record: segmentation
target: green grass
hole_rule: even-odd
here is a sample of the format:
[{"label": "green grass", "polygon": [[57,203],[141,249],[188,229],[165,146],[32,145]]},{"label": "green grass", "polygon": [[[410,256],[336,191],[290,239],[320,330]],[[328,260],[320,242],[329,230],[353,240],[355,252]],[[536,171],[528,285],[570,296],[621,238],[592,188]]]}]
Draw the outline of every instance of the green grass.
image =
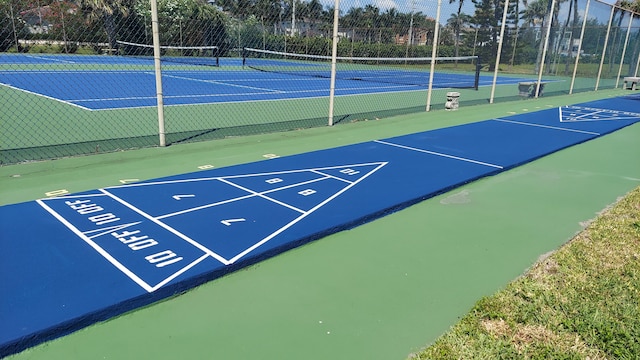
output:
[{"label": "green grass", "polygon": [[559,250],[539,262],[524,275],[496,294],[479,300],[468,314],[432,345],[424,350],[409,357],[416,359],[591,359],[640,359],[640,307],[638,303],[640,296],[640,186],[592,222],[587,228]]}]

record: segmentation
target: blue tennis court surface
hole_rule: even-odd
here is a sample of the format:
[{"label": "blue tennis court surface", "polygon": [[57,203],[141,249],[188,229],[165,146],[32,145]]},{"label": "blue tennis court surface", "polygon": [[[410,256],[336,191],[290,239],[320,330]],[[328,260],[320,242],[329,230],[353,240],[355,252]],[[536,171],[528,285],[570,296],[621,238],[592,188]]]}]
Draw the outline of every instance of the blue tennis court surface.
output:
[{"label": "blue tennis court surface", "polygon": [[170,296],[323,236],[359,225],[479,178],[498,173],[567,147],[596,138],[640,121],[640,96],[630,96],[557,108],[319,151],[252,163],[191,173],[0,207],[0,289],[0,356],[12,353]]},{"label": "blue tennis court surface", "polygon": [[[27,69],[0,70],[0,85],[42,96],[88,110],[105,110],[157,106],[153,60],[118,56],[76,55],[47,55],[1,54],[0,65],[20,64],[35,67]],[[163,88],[164,104],[168,106],[233,102],[276,100],[323,97],[329,96],[330,79],[310,76],[272,73],[253,70],[240,70],[242,59],[222,58],[219,66],[208,70],[195,66],[185,66],[179,70],[163,69]],[[388,83],[389,80],[377,82],[372,78],[365,81],[358,80],[336,79],[336,96],[414,91],[426,91],[425,86]],[[434,77],[434,88],[447,88],[457,83],[472,84],[474,74],[448,74],[435,72]],[[504,77],[498,77],[498,85],[513,84],[532,79]],[[480,76],[479,86],[489,86],[493,80],[493,76]],[[399,73],[391,74],[380,72],[381,77],[399,76]],[[99,65],[112,69],[96,69]],[[59,66],[59,68],[48,68],[44,66]]]}]

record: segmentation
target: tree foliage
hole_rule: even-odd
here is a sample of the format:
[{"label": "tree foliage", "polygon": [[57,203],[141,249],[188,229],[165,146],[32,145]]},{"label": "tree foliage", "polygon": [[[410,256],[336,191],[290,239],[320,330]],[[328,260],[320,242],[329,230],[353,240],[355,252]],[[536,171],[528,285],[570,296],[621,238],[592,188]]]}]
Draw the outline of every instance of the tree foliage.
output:
[{"label": "tree foliage", "polygon": [[[275,50],[325,55],[329,53],[334,9],[324,6],[317,0],[158,0],[158,11],[161,45],[199,46],[217,45],[224,55],[234,48],[253,47]],[[577,0],[558,0],[556,9],[550,9],[551,0],[510,1],[507,16],[507,30],[501,39],[499,35],[505,0],[466,0],[473,4],[474,12],[468,15],[463,12],[464,0],[448,0],[457,4],[457,11],[441,21],[438,56],[479,55],[485,64],[493,69],[498,43],[502,43],[503,58],[511,65],[526,64],[540,65],[543,42],[547,25],[551,21],[550,46],[546,65],[563,63],[565,74],[575,54],[571,43],[580,36],[579,29],[582,22]],[[125,53],[137,51],[121,42],[151,44],[151,14],[148,0],[0,0],[0,12],[4,19],[0,24],[0,50],[19,49],[16,39],[43,38],[62,40],[66,52],[73,52],[75,43],[87,42],[104,44]],[[383,9],[372,3],[340,10],[340,50],[342,55],[363,56],[429,56],[436,24],[433,19],[418,11],[403,12],[394,7]],[[582,44],[582,53],[587,54],[599,54],[605,25],[589,17]],[[620,9],[640,10],[640,0],[618,0],[611,52],[618,53],[623,49],[619,41],[624,35],[620,28],[626,12]],[[51,24],[47,33],[39,34],[28,31],[30,25],[24,20],[25,11],[48,6],[47,21]],[[629,51],[628,57],[638,56],[639,49],[637,45]],[[558,6],[565,6],[562,20],[559,16]],[[598,61],[597,56],[585,57],[584,61]]]}]

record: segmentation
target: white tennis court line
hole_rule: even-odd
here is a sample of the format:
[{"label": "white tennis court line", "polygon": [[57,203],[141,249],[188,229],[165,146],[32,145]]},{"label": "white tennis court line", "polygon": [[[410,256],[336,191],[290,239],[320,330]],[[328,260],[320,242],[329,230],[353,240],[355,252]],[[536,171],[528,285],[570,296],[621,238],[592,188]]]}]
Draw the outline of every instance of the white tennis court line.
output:
[{"label": "white tennis court line", "polygon": [[164,76],[184,80],[200,82],[215,84],[227,86],[232,87],[244,88],[253,90],[257,90],[277,93],[284,92],[281,90],[266,88],[257,87],[242,85],[233,84],[222,81],[212,80],[207,80],[197,79],[189,77],[164,74],[162,75]]},{"label": "white tennis court line", "polygon": [[[219,94],[179,95],[164,95],[163,99],[186,99],[236,97],[250,96],[290,94],[327,93],[327,95],[290,97],[282,98],[282,97],[266,99],[249,99],[243,100],[221,101],[200,102],[181,104],[164,104],[165,107],[175,107],[205,105],[218,104],[226,104],[255,102],[293,101],[303,99],[323,99],[328,97],[328,89],[312,89],[310,90],[303,90],[283,91],[275,90],[263,92],[257,92],[233,94]],[[415,88],[419,86],[400,85],[395,86],[375,87],[365,88],[361,87],[355,88],[345,88],[337,89],[337,91],[362,91],[355,94],[339,94],[335,96],[344,97],[365,95],[380,94],[392,94],[397,93],[421,91],[422,90],[405,90],[387,91],[365,92],[369,89],[377,89]],[[76,99],[70,100],[76,102],[90,102],[132,100],[155,100],[157,96],[143,96],[139,97],[106,98],[84,99]],[[92,109],[80,107],[92,111],[107,111],[129,109],[136,109],[156,107],[155,104],[126,107],[116,107]]]},{"label": "white tennis court line", "polygon": [[[157,100],[156,96],[125,97],[119,98],[104,98],[63,100],[12,86],[4,83],[0,83],[2,85],[21,91],[43,97],[80,108],[89,111],[107,111],[150,108],[158,106],[156,104],[122,107],[98,108],[94,109],[79,105],[76,103],[89,102],[135,100]],[[196,98],[219,98],[223,97],[265,95],[290,94],[321,93],[328,92],[328,89],[312,89],[308,90],[282,91],[276,90],[261,92],[234,94],[211,94],[189,95],[164,95],[163,99]],[[228,101],[219,101],[201,102],[181,104],[164,104],[165,107],[177,107],[220,104],[228,104],[252,102],[294,101],[304,99],[326,99],[328,95],[290,97],[284,98],[236,100]],[[368,92],[369,89],[415,88],[419,86],[400,85],[396,86],[391,86],[364,88],[345,88],[337,89],[337,91],[363,91],[355,94],[338,94],[335,96],[344,97],[378,94],[390,94],[422,91],[422,88],[418,89],[395,90],[385,91]]]},{"label": "white tennis court line", "polygon": [[50,57],[43,56],[29,55],[25,55],[25,57],[29,58],[40,59],[50,61],[63,63],[76,64],[77,62],[66,60],[58,59]]},{"label": "white tennis court line", "polygon": [[[265,91],[267,92],[258,92],[235,94],[204,94],[182,95],[163,95],[163,99],[187,99],[210,98],[234,96],[272,95],[286,92]],[[134,100],[156,100],[158,95],[150,95],[148,96],[138,96],[124,97],[102,98],[80,99],[69,100],[75,102],[96,102],[105,101],[103,102],[111,101]],[[129,109],[136,107],[125,107],[123,108],[119,108],[97,109],[100,110]],[[137,108],[150,107],[157,107],[156,103],[155,105],[140,106]],[[195,103],[191,104],[178,104],[181,105],[195,105],[206,104],[204,103]],[[211,104],[216,104],[221,102],[214,102]],[[176,105],[167,105],[171,107]]]},{"label": "white tennis court line", "polygon": [[14,90],[20,91],[25,93],[42,97],[47,99],[56,101],[64,104],[73,106],[79,108],[83,110],[92,111],[92,109],[81,106],[72,102],[53,97],[39,93],[31,91],[17,87],[4,83],[0,83],[0,85],[7,87]]},{"label": "white tennis court line", "polygon": [[382,144],[396,147],[418,152],[420,152],[447,158],[468,162],[491,167],[499,169],[503,169],[503,167],[499,165],[488,163],[466,158],[456,156],[437,152],[421,149],[394,143],[378,140],[374,140],[374,142]]},{"label": "white tennis court line", "polygon": [[563,131],[580,133],[594,135],[598,136],[602,134],[594,132],[573,129],[558,127],[538,124],[508,120],[504,119],[496,118],[492,120],[501,122],[510,123],[520,125],[536,127],[544,128]]}]

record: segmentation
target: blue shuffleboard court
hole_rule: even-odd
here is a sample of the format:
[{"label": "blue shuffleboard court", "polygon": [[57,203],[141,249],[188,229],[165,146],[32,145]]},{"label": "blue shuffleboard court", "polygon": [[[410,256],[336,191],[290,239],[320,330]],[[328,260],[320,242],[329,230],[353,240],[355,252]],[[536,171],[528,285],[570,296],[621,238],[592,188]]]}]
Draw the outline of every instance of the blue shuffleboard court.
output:
[{"label": "blue shuffleboard court", "polygon": [[[0,69],[0,85],[51,99],[90,111],[151,107],[157,105],[153,59],[121,56],[31,54],[0,54],[0,65],[13,66],[5,70]],[[312,98],[329,96],[331,79],[316,76],[313,70],[292,74],[242,69],[242,58],[221,58],[219,67],[184,64],[163,69],[163,93],[164,105],[168,106]],[[400,79],[405,72],[379,69],[369,73],[369,78],[358,72],[336,81],[335,96],[415,91],[426,91],[426,85],[407,84],[390,82],[384,78]],[[474,80],[474,74],[435,72],[433,88],[470,87]],[[514,84],[533,79],[501,77],[496,80],[499,85]],[[490,86],[493,80],[493,76],[479,76],[479,86]],[[426,84],[429,76],[428,72],[422,72],[422,82]]]},{"label": "blue shuffleboard court", "polygon": [[604,135],[640,121],[640,97],[629,96],[568,106],[319,151],[229,167],[202,171],[0,207],[0,292],[0,356],[15,353],[42,342],[168,297],[326,235],[362,224],[479,178],[498,173],[554,152]]}]

